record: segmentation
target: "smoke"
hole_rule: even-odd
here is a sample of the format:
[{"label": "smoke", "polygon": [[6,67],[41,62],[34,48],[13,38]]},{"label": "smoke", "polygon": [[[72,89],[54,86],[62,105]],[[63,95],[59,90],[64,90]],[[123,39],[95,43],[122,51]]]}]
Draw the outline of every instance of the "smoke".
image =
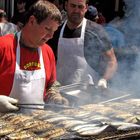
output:
[{"label": "smoke", "polygon": [[122,60],[119,60],[119,69],[116,75],[113,80],[113,83],[116,87],[116,85],[132,91],[136,93],[137,93],[140,91],[139,87],[140,83],[139,78],[140,80],[140,52],[139,54],[140,46],[140,28],[139,24],[140,20],[140,10],[139,6],[140,4],[140,0],[124,0],[124,1],[126,5],[125,12],[125,16],[121,19],[111,21],[110,23],[123,33],[125,37],[125,44],[124,48],[122,48],[121,53],[123,56],[124,57],[120,56]]},{"label": "smoke", "polygon": [[[125,44],[122,48],[117,48],[117,52],[118,64],[118,69],[115,75],[111,81],[108,85],[108,86],[113,88],[112,92],[108,93],[108,90],[106,91],[107,93],[101,96],[101,92],[95,89],[93,89],[94,87],[88,88],[85,92],[87,92],[91,93],[91,97],[87,96],[87,94],[86,93],[84,97],[84,91],[79,96],[80,96],[80,100],[77,99],[77,104],[86,104],[90,102],[99,102],[104,101],[111,98],[109,96],[115,97],[120,96],[122,95],[121,90],[126,92],[122,93],[125,94],[132,94],[130,93],[135,94],[139,93],[140,89],[139,90],[140,81],[139,83],[140,75],[140,52],[139,54],[140,46],[140,38],[139,40],[140,34],[140,28],[139,24],[140,20],[140,10],[139,6],[140,4],[140,0],[125,0],[126,6],[125,12],[125,16],[121,19],[111,21],[110,24],[115,27],[124,34]],[[104,40],[104,35],[102,31],[103,30],[98,30],[99,28],[94,25],[90,24],[88,32],[86,32],[85,38],[87,41],[86,47],[84,49],[84,54],[88,64],[94,69],[96,70],[96,66],[98,68],[97,62],[99,61],[100,57],[99,55],[101,46],[106,46],[109,44],[105,44],[106,40]],[[100,38],[97,38],[99,34]]]}]

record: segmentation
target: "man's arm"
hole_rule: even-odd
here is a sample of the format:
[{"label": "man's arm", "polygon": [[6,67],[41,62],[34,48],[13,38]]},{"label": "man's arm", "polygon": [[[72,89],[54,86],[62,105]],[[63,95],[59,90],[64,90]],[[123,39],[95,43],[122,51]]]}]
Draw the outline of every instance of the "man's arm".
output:
[{"label": "man's arm", "polygon": [[48,89],[46,93],[46,95],[45,102],[48,103],[61,104],[68,105],[69,103],[67,99],[61,96],[60,92],[59,91],[59,87],[61,86],[59,82],[57,81],[55,81]]},{"label": "man's arm", "polygon": [[116,71],[117,67],[117,61],[113,48],[111,48],[111,49],[105,52],[104,54],[106,59],[107,59],[107,64],[106,62],[107,65],[104,73],[102,77],[98,82],[98,87],[105,88],[107,88],[107,81],[111,79]]},{"label": "man's arm", "polygon": [[107,59],[107,66],[105,70],[105,74],[104,72],[102,79],[103,78],[107,80],[111,79],[116,71],[117,69],[117,60],[115,55],[114,50],[112,47],[111,49],[105,52],[105,56]]}]

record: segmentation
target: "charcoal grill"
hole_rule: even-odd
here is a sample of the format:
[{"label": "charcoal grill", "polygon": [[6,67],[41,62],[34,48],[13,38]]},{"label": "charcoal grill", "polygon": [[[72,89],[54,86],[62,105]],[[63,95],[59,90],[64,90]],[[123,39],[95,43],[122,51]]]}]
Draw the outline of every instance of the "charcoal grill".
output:
[{"label": "charcoal grill", "polygon": [[[70,85],[64,87],[60,87],[61,94],[70,100],[71,102],[70,106],[57,105],[53,105],[47,104],[45,110],[35,110],[30,114],[25,114],[20,111],[15,113],[7,114],[1,114],[0,116],[1,120],[5,115],[7,119],[6,123],[10,123],[10,115],[12,118],[12,115],[16,117],[16,115],[21,115],[20,119],[24,119],[22,116],[27,116],[31,117],[31,120],[39,120],[41,125],[47,121],[53,125],[53,129],[58,128],[65,129],[65,133],[61,135],[50,138],[50,140],[130,140],[135,140],[140,138],[140,127],[131,127],[125,130],[118,130],[118,126],[113,125],[112,121],[113,122],[117,121],[122,122],[118,125],[122,125],[124,122],[130,124],[130,125],[135,123],[136,125],[140,126],[140,114],[139,110],[140,104],[140,99],[132,100],[135,97],[131,96],[119,99],[118,97],[119,97],[129,93],[125,92],[120,92],[116,90],[111,90],[106,90],[106,92],[102,92],[95,88],[81,83]],[[107,129],[97,134],[89,135],[82,135],[79,130],[73,128],[77,126],[82,122],[86,124],[92,125],[97,123],[97,126],[101,126],[108,125]],[[10,139],[6,136],[15,132],[13,131],[1,136],[1,139]],[[37,135],[33,138],[36,139],[40,137],[42,132],[38,132],[34,134]],[[22,121],[25,123],[18,123],[22,130],[22,125],[27,123],[29,121]],[[133,117],[135,118],[135,122],[131,121],[134,119],[127,119]],[[90,101],[88,100],[89,96],[93,98]],[[117,93],[116,95],[112,95],[113,91]],[[30,129],[26,127],[26,131],[30,131]],[[110,103],[105,101],[110,100],[112,101]],[[117,98],[117,100],[112,100],[113,98]],[[12,121],[16,124],[18,120],[16,121]],[[81,100],[81,103],[76,101]],[[44,135],[44,132],[49,130],[42,131]],[[1,125],[0,132],[1,132],[2,127]],[[72,126],[70,123],[74,123]],[[102,102],[104,104],[99,104]],[[9,115],[9,120],[8,118]]]}]

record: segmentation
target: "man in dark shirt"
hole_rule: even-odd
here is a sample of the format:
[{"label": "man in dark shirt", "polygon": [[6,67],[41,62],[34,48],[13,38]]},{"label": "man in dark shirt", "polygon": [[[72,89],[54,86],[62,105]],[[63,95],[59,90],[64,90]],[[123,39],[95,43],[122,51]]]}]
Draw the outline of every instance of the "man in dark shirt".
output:
[{"label": "man in dark shirt", "polygon": [[26,0],[17,0],[17,11],[14,15],[11,20],[11,22],[17,25],[19,29],[19,30],[23,27],[24,23],[24,21],[26,14],[26,7],[25,9],[26,5]]},{"label": "man in dark shirt", "polygon": [[[85,0],[67,0],[65,6],[67,12],[68,20],[61,26],[59,28],[55,33],[53,39],[52,39],[48,42],[50,46],[52,46],[53,51],[54,51],[57,62],[57,80],[63,85],[64,85],[85,81],[92,84],[97,84],[97,86],[103,88],[107,88],[107,82],[113,75],[116,70],[117,67],[117,63],[113,48],[112,47],[103,28],[99,25],[90,21],[86,20],[84,17],[88,7],[87,2],[89,1]],[[99,65],[100,59],[104,57],[107,61],[104,72],[99,76]]]}]

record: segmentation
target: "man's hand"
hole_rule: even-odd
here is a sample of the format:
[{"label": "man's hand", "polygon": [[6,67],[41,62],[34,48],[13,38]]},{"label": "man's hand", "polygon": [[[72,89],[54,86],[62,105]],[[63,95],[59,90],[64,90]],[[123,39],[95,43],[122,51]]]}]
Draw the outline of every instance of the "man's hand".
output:
[{"label": "man's hand", "polygon": [[50,93],[48,100],[48,103],[51,103],[63,105],[68,105],[69,103],[69,102],[66,98],[62,97],[59,93],[53,94],[54,93]]},{"label": "man's hand", "polygon": [[102,78],[102,80],[101,78],[98,82],[98,85],[96,85],[100,88],[105,89],[107,88],[107,80]]},{"label": "man's hand", "polygon": [[0,96],[0,112],[4,112],[15,111],[19,109],[18,107],[13,104],[16,104],[18,103],[18,100],[15,99],[7,96],[1,95]]},{"label": "man's hand", "polygon": [[46,96],[45,102],[47,103],[51,103],[63,105],[68,105],[69,103],[69,102],[66,98],[62,97],[60,93],[59,92],[59,87],[61,86],[59,82],[57,81],[55,81],[47,91]]}]

